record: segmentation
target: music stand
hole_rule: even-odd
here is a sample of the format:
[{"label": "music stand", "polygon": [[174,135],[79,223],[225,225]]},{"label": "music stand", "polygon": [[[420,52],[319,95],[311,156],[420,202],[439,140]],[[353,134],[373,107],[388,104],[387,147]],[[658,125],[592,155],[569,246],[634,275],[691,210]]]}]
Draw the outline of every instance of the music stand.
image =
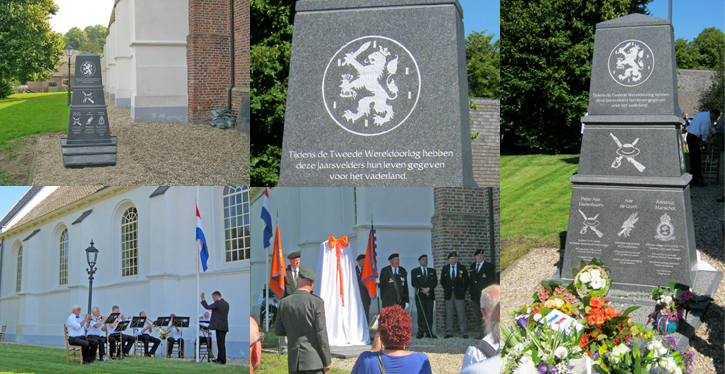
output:
[{"label": "music stand", "polygon": [[[211,350],[212,345],[211,332],[208,326],[211,320],[199,320],[199,326],[200,330],[204,333],[205,337],[207,340],[207,347],[206,351],[203,356],[200,357],[200,361],[203,361],[206,356],[207,362],[211,362],[211,360],[215,358]],[[202,323],[206,323],[208,325],[203,327]],[[199,340],[199,337],[196,339]],[[200,340],[199,343],[200,345]]]},{"label": "music stand", "polygon": [[178,317],[178,316],[174,318],[174,324],[173,322],[174,327],[184,328],[188,328],[190,324],[190,317]]},{"label": "music stand", "polygon": [[107,325],[114,323],[118,318],[120,315],[120,313],[112,313],[104,320],[103,324],[105,325],[106,331],[106,335],[107,339],[106,343],[109,348],[109,353],[108,351],[109,356],[111,354],[110,349],[109,337],[111,333],[108,332],[108,327]]},{"label": "music stand", "polygon": [[123,345],[124,347],[123,340],[123,331],[125,331],[130,323],[130,321],[123,321],[118,323],[118,324],[114,330],[114,332],[118,332],[120,337],[120,342],[119,349],[117,353],[117,356],[119,360],[123,360]]},{"label": "music stand", "polygon": [[153,322],[153,326],[156,327],[164,327],[168,326],[171,318],[170,316],[166,317],[158,317],[157,320]]}]

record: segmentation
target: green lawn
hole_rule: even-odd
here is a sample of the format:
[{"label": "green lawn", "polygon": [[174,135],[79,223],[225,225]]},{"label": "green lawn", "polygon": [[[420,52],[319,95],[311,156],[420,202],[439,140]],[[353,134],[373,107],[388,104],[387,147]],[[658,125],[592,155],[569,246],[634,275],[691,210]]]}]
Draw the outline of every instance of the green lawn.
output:
[{"label": "green lawn", "polygon": [[578,169],[579,154],[551,155],[536,153],[502,153],[500,162],[501,182],[501,197],[500,201],[501,211],[501,267],[504,268],[516,259],[527,253],[529,249],[540,247],[560,247],[567,228],[568,218],[572,189],[572,184],[569,179]]},{"label": "green lawn", "polygon": [[116,373],[120,374],[141,373],[185,374],[194,373],[235,373],[250,372],[247,367],[220,365],[212,363],[202,363],[188,362],[158,358],[130,357],[121,361],[111,360],[102,363],[98,361],[90,365],[81,365],[76,361],[72,363],[66,363],[65,349],[37,347],[5,343],[0,343],[0,373]]},{"label": "green lawn", "polygon": [[[255,370],[255,374],[288,374],[288,367],[287,362],[288,358],[285,354],[279,356],[275,353],[262,352],[261,364],[259,369]],[[351,372],[333,368],[325,374],[348,374]]]},{"label": "green lawn", "polygon": [[66,132],[70,113],[67,104],[67,92],[45,93],[16,94],[0,100],[0,147],[7,148],[7,141],[31,135],[53,132]]}]

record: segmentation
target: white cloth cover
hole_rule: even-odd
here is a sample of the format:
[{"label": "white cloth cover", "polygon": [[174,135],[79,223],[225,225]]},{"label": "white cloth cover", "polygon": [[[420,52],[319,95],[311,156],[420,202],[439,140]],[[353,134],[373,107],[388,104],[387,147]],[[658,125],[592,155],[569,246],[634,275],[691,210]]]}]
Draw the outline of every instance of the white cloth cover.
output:
[{"label": "white cloth cover", "polygon": [[317,273],[318,278],[314,285],[313,294],[320,296],[324,302],[327,332],[330,346],[340,346],[363,345],[369,344],[369,333],[365,319],[364,310],[356,277],[354,256],[349,246],[341,247],[340,263],[342,272],[344,300],[345,304],[343,308],[340,293],[340,283],[337,268],[337,258],[335,248],[329,248],[328,240],[320,245]]}]

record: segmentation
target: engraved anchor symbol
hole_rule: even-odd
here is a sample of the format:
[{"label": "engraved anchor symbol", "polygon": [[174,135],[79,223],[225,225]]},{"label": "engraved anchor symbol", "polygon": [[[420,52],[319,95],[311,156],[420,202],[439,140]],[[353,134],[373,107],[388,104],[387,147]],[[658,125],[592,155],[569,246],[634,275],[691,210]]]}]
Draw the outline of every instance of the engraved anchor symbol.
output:
[{"label": "engraved anchor symbol", "polygon": [[83,103],[85,103],[88,101],[89,101],[94,104],[96,104],[95,103],[92,98],[92,93],[94,92],[89,93],[85,93],[83,90],[82,92],[84,96]]}]

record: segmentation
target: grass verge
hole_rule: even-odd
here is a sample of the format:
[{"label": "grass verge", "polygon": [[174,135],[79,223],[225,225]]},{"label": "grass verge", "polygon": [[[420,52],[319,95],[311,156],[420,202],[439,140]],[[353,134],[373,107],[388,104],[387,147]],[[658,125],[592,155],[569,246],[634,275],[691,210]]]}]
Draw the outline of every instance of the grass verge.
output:
[{"label": "grass verge", "polygon": [[[261,364],[259,369],[255,370],[255,374],[288,374],[288,370],[287,355],[278,355],[275,353],[262,352]],[[325,374],[348,374],[351,372],[333,368]]]},{"label": "grass verge", "polygon": [[109,373],[113,374],[146,373],[176,374],[201,373],[233,373],[250,372],[247,367],[221,365],[210,363],[199,363],[166,359],[140,357],[136,358],[130,357],[121,361],[111,360],[104,362],[97,361],[90,365],[80,365],[77,361],[70,363],[66,363],[66,354],[64,349],[40,347],[6,343],[0,343],[0,373]]},{"label": "grass verge", "polygon": [[63,132],[67,131],[69,115],[69,108],[67,104],[67,93],[53,93],[16,94],[0,100],[0,143],[0,147],[7,149],[9,141],[23,137],[51,132]]},{"label": "grass verge", "polygon": [[568,178],[578,170],[579,155],[574,154],[558,155],[549,155],[537,153],[502,153],[500,162],[501,172],[501,267],[504,268],[533,248],[542,247],[561,247],[567,227],[572,185]]}]

